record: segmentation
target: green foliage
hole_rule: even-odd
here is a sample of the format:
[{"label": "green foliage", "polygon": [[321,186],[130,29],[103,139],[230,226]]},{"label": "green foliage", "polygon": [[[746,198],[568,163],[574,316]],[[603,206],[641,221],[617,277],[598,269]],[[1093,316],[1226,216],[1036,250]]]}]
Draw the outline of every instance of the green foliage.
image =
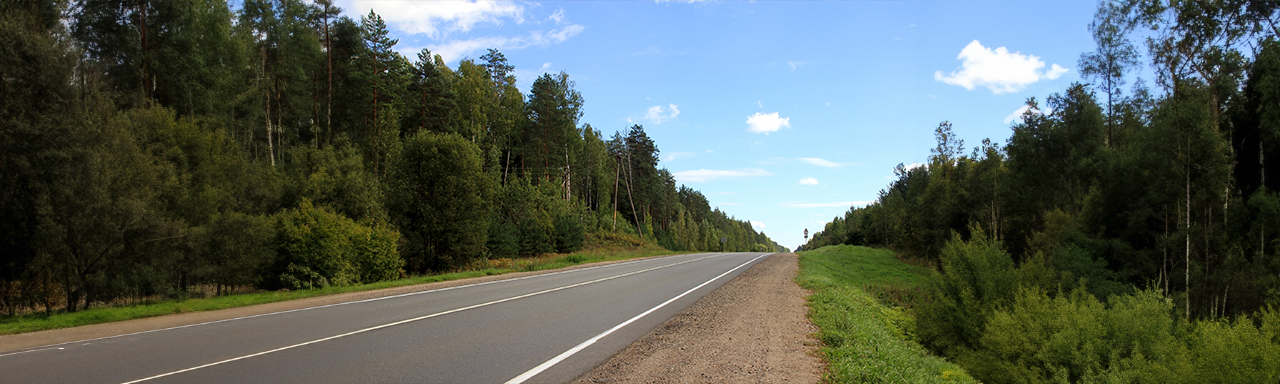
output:
[{"label": "green foliage", "polygon": [[263,268],[269,267],[275,259],[275,220],[267,216],[252,216],[234,212],[215,217],[208,226],[206,231],[207,243],[202,247],[203,257],[209,264],[211,277],[214,283],[230,287],[239,286],[255,286],[259,284]]},{"label": "green foliage", "polygon": [[297,208],[282,213],[276,225],[278,250],[278,255],[273,272],[279,280],[279,286],[291,289],[308,289],[329,286],[343,286],[380,281],[398,277],[403,263],[396,251],[398,233],[386,227],[367,227],[322,207],[316,207],[308,200],[304,199]]},{"label": "green foliage", "polygon": [[554,223],[555,231],[555,245],[557,253],[570,253],[582,248],[584,236],[583,226],[579,215],[562,214],[557,216]]},{"label": "green foliage", "polygon": [[1013,260],[997,241],[987,237],[979,228],[967,243],[955,233],[941,253],[941,271],[929,279],[926,290],[931,300],[922,305],[919,310],[921,342],[935,351],[940,351],[945,355],[955,357],[979,347],[981,333],[987,320],[995,311],[1012,303],[1018,286],[1017,276]]},{"label": "green foliage", "polygon": [[322,148],[300,147],[292,150],[292,160],[289,166],[291,180],[285,200],[296,205],[301,199],[307,199],[318,205],[326,206],[354,220],[366,223],[387,222],[386,212],[382,205],[383,197],[381,187],[374,176],[366,171],[364,161],[358,150],[344,145],[340,147],[326,146]]},{"label": "green foliage", "polygon": [[818,337],[824,344],[823,352],[830,366],[825,381],[840,383],[933,383],[976,383],[963,369],[930,354],[915,341],[914,322],[906,308],[889,306],[878,300],[867,290],[904,289],[919,287],[927,270],[899,262],[887,251],[862,247],[840,246],[801,252],[799,276],[795,279],[802,287],[816,291],[809,297],[810,317],[820,330]]},{"label": "green foliage", "polygon": [[389,206],[393,214],[392,218],[405,238],[404,254],[412,270],[420,271],[458,267],[482,256],[489,229],[492,179],[482,173],[480,154],[475,146],[458,135],[423,132],[408,140],[394,161],[389,179]]}]

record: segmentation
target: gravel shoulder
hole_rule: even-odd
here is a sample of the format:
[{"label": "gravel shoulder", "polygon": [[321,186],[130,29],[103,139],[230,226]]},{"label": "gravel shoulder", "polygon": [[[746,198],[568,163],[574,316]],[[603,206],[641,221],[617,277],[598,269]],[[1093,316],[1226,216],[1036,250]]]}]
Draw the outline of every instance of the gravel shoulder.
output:
[{"label": "gravel shoulder", "polygon": [[605,363],[580,377],[576,383],[701,383],[712,382],[817,383],[824,368],[817,351],[817,341],[811,337],[818,330],[807,318],[806,298],[810,292],[801,288],[794,282],[798,269],[798,255],[790,252],[772,255],[714,291],[612,357]]}]

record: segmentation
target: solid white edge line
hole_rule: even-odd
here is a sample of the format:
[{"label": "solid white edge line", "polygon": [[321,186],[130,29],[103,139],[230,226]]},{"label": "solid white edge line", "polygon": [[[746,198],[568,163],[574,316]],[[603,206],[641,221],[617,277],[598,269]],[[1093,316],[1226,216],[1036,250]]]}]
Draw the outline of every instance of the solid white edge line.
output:
[{"label": "solid white edge line", "polygon": [[504,279],[422,291],[330,304],[269,313],[185,325],[96,338],[79,340],[26,348],[12,351],[0,355],[2,357],[40,351],[49,350],[59,346],[98,341],[164,331],[195,327],[220,323],[317,309],[384,300],[438,292],[535,278],[630,264],[672,257],[687,256],[709,254],[715,255],[717,253],[699,253],[695,254],[673,255],[590,267],[521,277]]},{"label": "solid white edge line", "polygon": [[375,326],[332,336],[260,352],[161,374],[122,383],[123,384],[133,384],[231,362],[281,351],[366,332],[449,314],[500,303],[581,286],[628,276],[720,256],[725,254],[712,254],[712,255],[654,267],[579,283],[544,290],[454,309],[418,317]]},{"label": "solid white edge line", "polygon": [[773,253],[766,253],[744,263],[674,297],[594,337],[583,342],[553,358],[506,382],[505,384],[520,384],[593,344],[599,340],[618,330],[679,299],[734,271]]}]

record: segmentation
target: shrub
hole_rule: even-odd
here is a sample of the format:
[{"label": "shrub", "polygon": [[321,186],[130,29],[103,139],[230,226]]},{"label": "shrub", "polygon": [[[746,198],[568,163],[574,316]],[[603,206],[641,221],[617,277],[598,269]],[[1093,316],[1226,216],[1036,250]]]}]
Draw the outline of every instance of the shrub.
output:
[{"label": "shrub", "polygon": [[569,253],[582,248],[584,237],[584,232],[582,222],[576,215],[568,214],[562,214],[557,217],[554,223],[555,231],[555,243],[556,251],[560,253]]},{"label": "shrub", "polygon": [[966,242],[954,233],[941,252],[942,271],[933,275],[926,285],[927,301],[921,305],[918,312],[920,337],[923,344],[948,356],[955,357],[977,347],[986,321],[996,309],[1011,304],[1016,291],[1017,278],[1014,263],[1010,255],[1004,251],[998,241],[988,238],[980,228],[973,227],[971,240]]},{"label": "shrub", "polygon": [[378,281],[398,277],[403,262],[395,250],[399,235],[393,230],[385,226],[367,227],[359,224],[346,217],[322,207],[313,206],[309,200],[303,199],[298,208],[286,211],[280,215],[277,224],[277,258],[274,269],[279,286],[292,289],[304,289],[335,285],[339,286]]}]

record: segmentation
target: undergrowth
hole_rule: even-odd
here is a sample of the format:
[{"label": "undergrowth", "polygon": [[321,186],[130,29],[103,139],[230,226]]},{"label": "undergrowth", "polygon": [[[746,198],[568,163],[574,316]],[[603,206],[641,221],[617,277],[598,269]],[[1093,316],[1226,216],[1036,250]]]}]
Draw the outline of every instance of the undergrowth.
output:
[{"label": "undergrowth", "polygon": [[856,246],[838,245],[800,253],[800,273],[796,280],[802,287],[815,291],[809,298],[810,317],[820,330],[818,336],[824,345],[822,352],[829,365],[823,381],[830,383],[977,383],[961,367],[932,355],[915,341],[915,321],[908,309],[917,298],[929,270],[896,260],[889,251]]}]

